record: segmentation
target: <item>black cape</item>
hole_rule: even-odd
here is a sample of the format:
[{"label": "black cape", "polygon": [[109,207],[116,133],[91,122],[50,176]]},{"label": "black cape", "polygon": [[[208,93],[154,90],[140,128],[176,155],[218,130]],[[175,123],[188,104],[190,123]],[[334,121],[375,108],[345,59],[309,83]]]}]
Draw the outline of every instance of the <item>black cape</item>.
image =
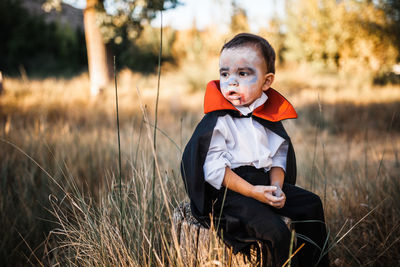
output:
[{"label": "black cape", "polygon": [[[214,128],[219,117],[228,114],[235,117],[240,117],[239,111],[229,110],[217,110],[206,114],[197,126],[191,138],[186,146],[182,157],[181,168],[181,172],[184,184],[190,200],[192,214],[202,225],[208,228],[210,225],[210,215],[213,209],[213,203],[217,198],[219,191],[205,181],[204,176],[203,167],[209,147]],[[287,156],[285,177],[284,182],[290,184],[295,184],[296,180],[296,161],[293,146],[289,137],[283,126],[281,121],[273,122],[254,116],[252,117],[262,125],[285,139],[289,145]]]}]

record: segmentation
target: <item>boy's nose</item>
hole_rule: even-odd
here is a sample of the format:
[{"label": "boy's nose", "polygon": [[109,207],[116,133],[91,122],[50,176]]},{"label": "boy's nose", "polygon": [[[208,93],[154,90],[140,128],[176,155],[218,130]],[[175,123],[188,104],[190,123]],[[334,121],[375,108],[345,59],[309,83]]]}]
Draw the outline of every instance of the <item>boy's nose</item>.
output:
[{"label": "boy's nose", "polygon": [[228,80],[228,84],[231,85],[238,85],[238,82],[235,76],[230,76]]}]

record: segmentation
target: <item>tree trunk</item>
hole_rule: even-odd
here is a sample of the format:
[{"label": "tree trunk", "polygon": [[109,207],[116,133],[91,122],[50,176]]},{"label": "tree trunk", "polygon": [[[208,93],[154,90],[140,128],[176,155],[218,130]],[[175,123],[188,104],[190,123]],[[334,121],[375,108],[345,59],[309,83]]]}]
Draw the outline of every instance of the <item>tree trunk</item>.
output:
[{"label": "tree trunk", "polygon": [[108,50],[104,41],[101,33],[96,21],[97,12],[97,8],[103,8],[103,0],[86,0],[86,7],[84,11],[84,21],[85,35],[87,50],[91,94],[96,95],[107,86],[111,79],[111,62]]}]

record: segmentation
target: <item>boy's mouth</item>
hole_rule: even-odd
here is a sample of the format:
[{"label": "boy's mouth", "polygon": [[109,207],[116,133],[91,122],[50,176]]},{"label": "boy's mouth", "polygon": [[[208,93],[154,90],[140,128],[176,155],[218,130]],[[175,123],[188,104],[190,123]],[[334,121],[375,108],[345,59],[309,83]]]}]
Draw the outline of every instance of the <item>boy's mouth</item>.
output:
[{"label": "boy's mouth", "polygon": [[229,100],[237,100],[241,98],[241,96],[235,92],[229,92],[228,95]]},{"label": "boy's mouth", "polygon": [[225,94],[224,92],[225,97],[230,101],[240,100],[241,98],[241,94],[239,93],[238,92],[236,88],[229,88]]},{"label": "boy's mouth", "polygon": [[227,95],[231,98],[238,98],[241,96],[236,92],[238,91],[232,90],[230,91],[229,91]]}]

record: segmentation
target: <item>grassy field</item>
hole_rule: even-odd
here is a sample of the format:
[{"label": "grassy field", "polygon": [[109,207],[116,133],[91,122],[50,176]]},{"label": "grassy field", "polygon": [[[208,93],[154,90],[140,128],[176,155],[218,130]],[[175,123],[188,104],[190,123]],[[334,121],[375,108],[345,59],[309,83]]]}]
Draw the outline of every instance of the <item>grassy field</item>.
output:
[{"label": "grassy field", "polygon": [[[124,70],[118,74],[122,165],[122,188],[119,187],[118,150],[115,105],[115,93],[111,87],[95,99],[90,99],[87,73],[69,80],[56,79],[32,80],[5,77],[5,93],[0,96],[0,237],[0,262],[10,266],[41,265],[61,265],[109,266],[120,265],[143,266],[173,266],[181,264],[171,237],[170,211],[181,201],[187,199],[179,171],[179,164],[182,151],[202,113],[203,90],[208,80],[217,78],[217,69],[187,65],[176,71],[166,67],[161,78],[157,139],[157,149],[153,151],[153,127],[157,77],[152,75],[144,76]],[[390,85],[379,87],[370,85],[365,77],[312,72],[308,67],[280,70],[274,87],[287,97],[299,112],[299,119],[284,122],[296,150],[298,173],[298,185],[318,193],[325,204],[326,219],[329,230],[330,257],[334,266],[396,266],[400,264],[400,115],[400,87]],[[210,253],[210,264],[224,263],[224,258],[216,253]],[[154,159],[157,164],[153,175]]]}]

